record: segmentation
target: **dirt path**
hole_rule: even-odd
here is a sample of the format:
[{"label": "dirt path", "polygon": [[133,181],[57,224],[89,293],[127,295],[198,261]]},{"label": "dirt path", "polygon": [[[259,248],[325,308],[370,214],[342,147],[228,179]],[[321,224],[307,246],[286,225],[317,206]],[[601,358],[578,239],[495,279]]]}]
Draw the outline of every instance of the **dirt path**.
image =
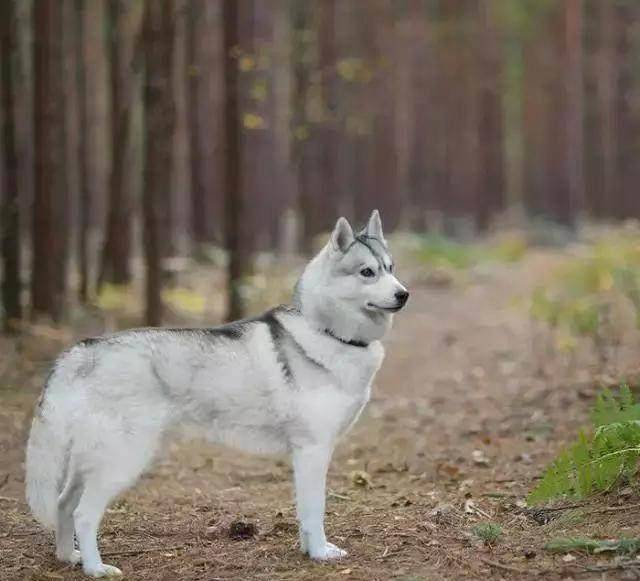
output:
[{"label": "dirt path", "polygon": [[[299,556],[295,547],[297,535],[291,497],[290,470],[285,459],[251,457],[197,443],[174,445],[169,456],[106,514],[101,541],[106,561],[119,565],[131,580],[298,579],[434,580],[443,579],[527,579],[604,578],[583,568],[601,561],[579,554],[573,561],[547,555],[541,547],[550,536],[597,529],[598,534],[638,535],[638,509],[598,514],[601,504],[545,524],[518,506],[546,462],[584,419],[593,389],[578,370],[568,380],[564,372],[540,378],[531,351],[531,333],[525,310],[517,304],[549,269],[549,257],[533,255],[522,264],[475,275],[471,283],[446,289],[414,288],[409,310],[400,315],[387,347],[388,357],[377,381],[374,398],[358,425],[339,447],[330,471],[327,526],[329,538],[350,552],[349,559],[334,565],[316,565]],[[82,579],[80,574],[53,561],[51,539],[31,519],[23,502],[22,440],[35,391],[26,398],[3,398],[0,420],[0,580]],[[491,520],[504,526],[502,538],[492,547],[484,546],[469,532],[475,524]],[[228,526],[239,519],[258,525],[258,536],[247,540],[230,539]],[[606,505],[639,503],[636,491],[622,499],[607,498]]]}]

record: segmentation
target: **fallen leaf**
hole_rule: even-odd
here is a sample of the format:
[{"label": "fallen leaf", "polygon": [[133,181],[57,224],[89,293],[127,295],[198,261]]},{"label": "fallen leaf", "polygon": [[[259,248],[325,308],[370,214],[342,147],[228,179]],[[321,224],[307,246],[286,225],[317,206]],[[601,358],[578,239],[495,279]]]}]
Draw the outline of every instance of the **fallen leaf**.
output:
[{"label": "fallen leaf", "polygon": [[472,453],[472,459],[475,464],[479,466],[489,466],[490,462],[488,458],[483,451],[479,450],[474,450]]},{"label": "fallen leaf", "polygon": [[353,471],[350,475],[351,482],[354,486],[359,487],[367,488],[371,487],[371,477],[367,472],[363,471]]}]

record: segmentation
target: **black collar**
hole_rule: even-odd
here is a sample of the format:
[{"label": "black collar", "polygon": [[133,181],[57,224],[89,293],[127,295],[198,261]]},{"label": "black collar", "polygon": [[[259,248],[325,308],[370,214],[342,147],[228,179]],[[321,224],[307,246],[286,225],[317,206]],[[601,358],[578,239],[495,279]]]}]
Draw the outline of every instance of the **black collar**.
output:
[{"label": "black collar", "polygon": [[336,340],[344,344],[356,347],[362,348],[366,348],[369,344],[362,341],[352,340],[346,340],[336,335],[329,329],[325,329],[325,333]]}]

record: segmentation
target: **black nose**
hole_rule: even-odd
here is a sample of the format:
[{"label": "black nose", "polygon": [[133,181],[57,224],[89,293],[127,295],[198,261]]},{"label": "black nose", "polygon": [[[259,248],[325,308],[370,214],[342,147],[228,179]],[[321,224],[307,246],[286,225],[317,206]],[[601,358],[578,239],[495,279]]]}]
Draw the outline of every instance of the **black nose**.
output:
[{"label": "black nose", "polygon": [[398,302],[401,306],[405,304],[407,301],[409,296],[409,292],[405,290],[401,291],[399,291],[395,293],[395,297]]}]

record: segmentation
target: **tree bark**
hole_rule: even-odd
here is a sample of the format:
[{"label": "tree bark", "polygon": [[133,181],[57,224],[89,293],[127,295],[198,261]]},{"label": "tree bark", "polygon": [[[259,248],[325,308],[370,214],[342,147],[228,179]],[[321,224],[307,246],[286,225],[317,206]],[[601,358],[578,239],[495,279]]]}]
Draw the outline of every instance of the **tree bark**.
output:
[{"label": "tree bark", "polygon": [[583,122],[584,112],[583,79],[583,53],[582,32],[583,4],[582,0],[565,0],[565,51],[566,57],[565,88],[566,154],[566,174],[568,210],[565,222],[573,225],[584,208],[584,152]]},{"label": "tree bark", "polygon": [[12,60],[17,58],[15,4],[14,0],[6,0],[0,4],[0,82],[1,86],[0,105],[0,120],[2,124],[2,145],[0,149],[3,155],[2,164],[2,204],[0,212],[1,228],[1,249],[3,277],[2,282],[2,302],[4,313],[3,327],[6,332],[17,331],[22,318],[21,291],[21,235],[19,210],[18,165],[15,123],[15,72],[12,65]]},{"label": "tree bark", "polygon": [[128,284],[131,279],[130,261],[131,245],[131,203],[125,177],[125,164],[128,150],[131,113],[131,55],[124,49],[125,45],[122,22],[124,9],[121,0],[109,0],[107,33],[110,75],[111,97],[111,165],[109,181],[109,195],[106,234],[101,260],[101,266],[98,282],[98,289],[106,282],[117,284]]},{"label": "tree bark", "polygon": [[478,230],[486,230],[497,212],[503,210],[505,203],[505,190],[503,138],[502,75],[502,65],[499,32],[496,26],[496,4],[494,0],[486,0],[480,3],[480,27],[478,52],[480,68],[479,107],[480,111],[478,131],[481,141],[479,149],[479,185],[476,216]]},{"label": "tree bark", "polygon": [[186,39],[187,47],[187,57],[186,78],[188,89],[189,156],[190,164],[191,206],[191,236],[197,248],[209,241],[207,224],[209,220],[207,209],[203,162],[203,147],[201,130],[202,122],[201,93],[202,93],[201,78],[203,72],[201,68],[200,34],[201,28],[199,24],[204,15],[204,7],[200,0],[191,0],[188,6]]},{"label": "tree bark", "polygon": [[162,301],[161,297],[162,275],[163,241],[164,234],[161,230],[161,210],[168,202],[170,195],[173,126],[175,113],[172,90],[172,65],[174,34],[174,4],[172,0],[147,0],[145,4],[144,29],[144,46],[146,62],[146,76],[144,88],[144,102],[146,138],[145,151],[143,208],[146,273],[145,287],[146,307],[145,323],[151,326],[160,325],[162,318]]},{"label": "tree bark", "polygon": [[33,210],[33,257],[31,287],[31,294],[33,315],[47,314],[56,322],[62,317],[66,266],[66,224],[57,223],[64,205],[64,124],[63,109],[64,105],[62,81],[63,77],[62,54],[62,4],[57,0],[40,0],[34,4],[34,61],[35,90],[34,94],[35,124],[35,186]]},{"label": "tree bark", "polygon": [[85,4],[84,0],[76,0],[75,5],[76,15],[76,78],[78,95],[79,119],[79,126],[77,147],[78,173],[78,226],[77,249],[79,276],[79,298],[81,302],[86,303],[89,297],[89,253],[88,249],[89,239],[89,230],[91,211],[91,191],[89,185],[89,150],[86,136],[88,117],[88,107],[85,68]]},{"label": "tree bark", "polygon": [[225,199],[225,233],[228,256],[228,301],[226,317],[229,321],[242,317],[245,312],[245,305],[242,293],[242,285],[249,269],[250,255],[244,236],[243,225],[245,209],[241,184],[241,139],[242,131],[239,107],[239,72],[236,54],[239,38],[239,14],[236,0],[223,0],[224,93],[225,179],[224,185]]}]

